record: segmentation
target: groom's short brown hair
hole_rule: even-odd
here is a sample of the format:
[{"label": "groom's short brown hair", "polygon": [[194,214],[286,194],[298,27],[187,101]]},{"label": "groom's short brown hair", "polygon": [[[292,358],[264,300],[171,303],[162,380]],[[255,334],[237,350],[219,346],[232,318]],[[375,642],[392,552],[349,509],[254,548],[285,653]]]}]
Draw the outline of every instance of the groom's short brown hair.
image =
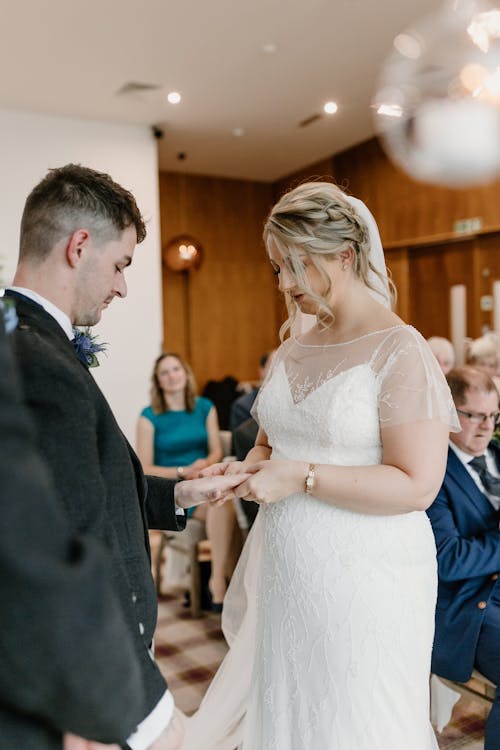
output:
[{"label": "groom's short brown hair", "polygon": [[33,189],[27,198],[21,222],[20,243],[20,260],[29,259],[41,261],[48,256],[56,243],[80,228],[87,228],[98,242],[105,242],[116,238],[126,228],[133,225],[136,230],[138,243],[142,242],[146,235],[145,223],[137,206],[134,196],[127,190],[112,180],[109,175],[77,164],[69,164],[62,167],[50,170],[43,180]]}]

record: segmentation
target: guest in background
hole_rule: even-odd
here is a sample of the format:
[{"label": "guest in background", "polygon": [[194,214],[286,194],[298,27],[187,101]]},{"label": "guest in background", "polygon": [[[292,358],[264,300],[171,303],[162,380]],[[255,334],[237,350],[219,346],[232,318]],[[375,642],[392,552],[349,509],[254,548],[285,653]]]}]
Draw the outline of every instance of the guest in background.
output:
[{"label": "guest in background", "polygon": [[[249,393],[245,394],[234,402],[231,414],[234,426],[232,430],[232,451],[238,461],[244,461],[248,453],[254,446],[258,432],[258,424],[251,414],[251,410],[260,388],[271,366],[276,350],[272,350],[261,356],[259,367],[260,386]],[[252,526],[258,511],[258,503],[248,500],[241,504],[247,520],[248,528]]]},{"label": "guest in background", "polygon": [[[223,456],[216,409],[209,399],[197,396],[195,379],[189,364],[177,354],[168,352],[160,355],[154,364],[151,389],[151,404],[142,410],[137,427],[137,452],[146,473],[174,479],[195,479],[201,470],[221,460]],[[207,538],[211,541],[211,574],[209,585],[214,611],[220,611],[227,585],[236,564],[239,552],[236,541],[238,530],[235,511],[232,502],[218,507],[206,505],[188,509],[187,514],[206,523]]]},{"label": "guest in background", "polygon": [[465,361],[467,365],[473,366],[485,372],[492,378],[499,393],[500,393],[500,356],[498,338],[494,332],[489,332],[478,338],[473,340],[467,340],[465,346]]},{"label": "guest in background", "polygon": [[500,734],[500,511],[500,452],[497,444],[491,441],[499,415],[498,393],[492,380],[486,373],[475,368],[465,367],[451,370],[447,378],[457,410],[462,431],[451,434],[445,478],[436,499],[427,511],[436,539],[439,578],[435,636],[432,657],[432,672],[453,681],[467,682],[475,667],[497,686],[496,697],[487,721],[485,735],[485,750],[498,750]]},{"label": "guest in background", "polygon": [[216,409],[220,428],[222,430],[230,430],[229,423],[231,404],[238,398],[238,381],[232,375],[228,375],[219,380],[209,380],[204,387],[202,395],[212,401]]},{"label": "guest in background", "polygon": [[445,375],[454,367],[455,361],[455,352],[451,341],[443,337],[433,336],[428,339],[427,342],[436,358],[441,369]]},{"label": "guest in background", "polygon": [[262,355],[259,361],[259,385],[238,397],[231,405],[229,423],[229,428],[233,433],[236,428],[251,417],[251,410],[266,372],[268,368],[266,368],[270,355],[274,353],[274,349],[272,352],[267,352]]},{"label": "guest in background", "polygon": [[150,473],[169,478],[191,479],[197,477],[202,469],[222,459],[222,451],[217,414],[213,404],[209,399],[196,396],[196,385],[193,373],[188,363],[175,353],[163,353],[157,358],[153,369],[151,391],[151,405],[142,410],[138,423],[137,436],[138,450],[143,466],[147,466]]}]

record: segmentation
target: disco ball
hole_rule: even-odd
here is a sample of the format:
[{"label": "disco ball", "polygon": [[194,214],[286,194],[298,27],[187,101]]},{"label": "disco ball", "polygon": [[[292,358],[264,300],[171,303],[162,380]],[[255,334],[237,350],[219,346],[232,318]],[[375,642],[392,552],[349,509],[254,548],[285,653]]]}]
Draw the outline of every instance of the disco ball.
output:
[{"label": "disco ball", "polygon": [[393,51],[383,66],[373,102],[376,130],[389,157],[413,178],[425,182],[456,187],[478,185],[494,179],[500,172],[500,9],[478,2],[454,0],[395,38]]}]

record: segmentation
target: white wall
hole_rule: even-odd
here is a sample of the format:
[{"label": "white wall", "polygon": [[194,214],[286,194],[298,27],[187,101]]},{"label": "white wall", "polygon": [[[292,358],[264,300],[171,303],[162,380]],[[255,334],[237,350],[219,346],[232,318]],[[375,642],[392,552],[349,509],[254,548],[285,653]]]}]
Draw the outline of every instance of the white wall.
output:
[{"label": "white wall", "polygon": [[149,380],[152,363],[160,351],[162,338],[161,287],[161,255],[159,214],[157,148],[149,128],[145,126],[129,126],[0,110],[0,226],[2,230],[0,258],[3,262],[2,278],[11,281],[17,261],[20,220],[26,196],[50,168],[74,162],[106,172],[134,194],[148,226],[148,237],[137,247],[133,264],[126,273],[128,295],[125,300],[115,300],[95,330],[101,340],[109,343],[107,356],[100,355],[101,366],[91,371],[108,399],[120,425],[129,439],[134,444],[135,424],[140,408],[148,403]]}]

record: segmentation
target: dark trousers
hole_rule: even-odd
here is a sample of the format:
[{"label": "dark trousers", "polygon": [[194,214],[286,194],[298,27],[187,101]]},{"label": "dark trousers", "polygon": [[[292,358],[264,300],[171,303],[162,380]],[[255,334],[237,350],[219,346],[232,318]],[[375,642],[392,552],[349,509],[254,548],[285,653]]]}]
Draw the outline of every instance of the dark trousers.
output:
[{"label": "dark trousers", "polygon": [[496,697],[487,720],[485,734],[485,750],[500,750],[500,588],[497,583],[493,595],[489,600],[478,642],[475,666],[480,672],[497,686]]}]

